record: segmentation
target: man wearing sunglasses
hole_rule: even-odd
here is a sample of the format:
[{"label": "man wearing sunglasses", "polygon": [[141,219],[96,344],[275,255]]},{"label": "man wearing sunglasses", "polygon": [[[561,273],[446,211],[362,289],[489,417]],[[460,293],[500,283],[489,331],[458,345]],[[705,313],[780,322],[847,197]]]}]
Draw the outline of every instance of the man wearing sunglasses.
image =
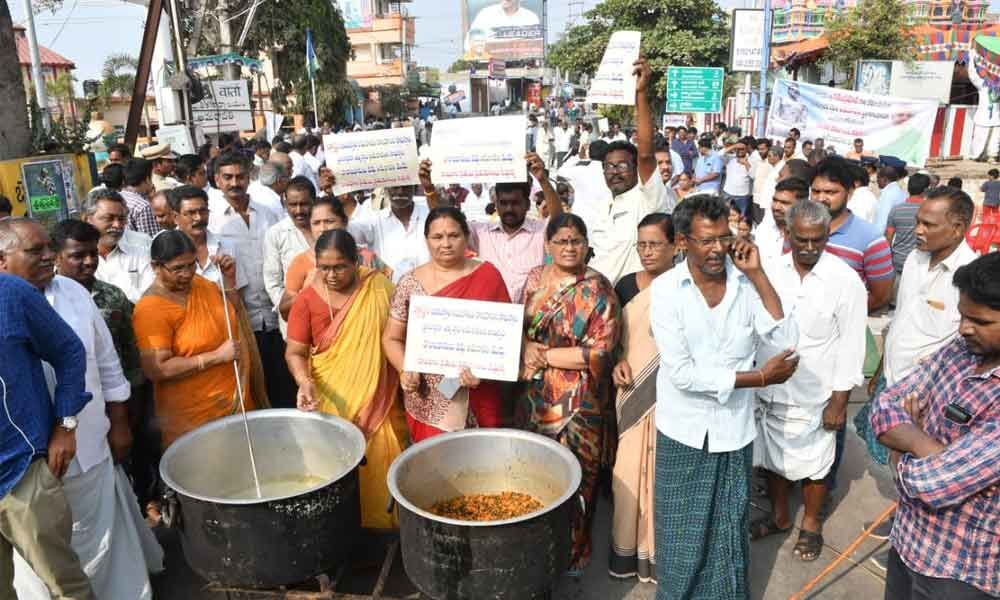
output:
[{"label": "man wearing sunglasses", "polygon": [[590,244],[595,254],[589,265],[603,274],[614,284],[625,275],[642,270],[642,266],[634,247],[637,240],[638,223],[648,214],[666,210],[666,189],[658,173],[654,147],[654,126],[647,91],[653,73],[645,59],[641,57],[634,64],[633,74],[636,78],[635,113],[637,146],[621,140],[610,143],[603,162],[604,179],[613,196],[609,207],[601,207],[589,233]]}]

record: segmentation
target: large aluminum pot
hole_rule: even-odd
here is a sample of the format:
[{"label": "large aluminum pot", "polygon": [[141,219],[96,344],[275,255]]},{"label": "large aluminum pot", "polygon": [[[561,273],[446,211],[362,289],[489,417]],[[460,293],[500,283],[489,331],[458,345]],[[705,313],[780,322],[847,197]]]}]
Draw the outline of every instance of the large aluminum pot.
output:
[{"label": "large aluminum pot", "polygon": [[[436,436],[410,447],[395,460],[388,473],[388,487],[399,507],[402,556],[406,573],[415,586],[425,595],[436,600],[473,599],[528,599],[548,594],[569,565],[572,511],[578,508],[581,467],[573,454],[555,441],[539,435],[511,429],[474,429]],[[517,518],[499,521],[469,522],[437,516],[426,510],[435,503],[461,495],[498,493],[506,491],[526,493],[543,503],[543,509]]]},{"label": "large aluminum pot", "polygon": [[358,467],[364,456],[367,442],[358,428],[344,419],[319,413],[308,413],[292,409],[254,410],[247,415],[264,497],[256,498],[242,415],[235,415],[208,423],[178,438],[164,453],[160,465],[161,478],[177,495],[179,502],[177,524],[186,561],[194,571],[211,582],[248,587],[269,587],[302,582],[321,573],[331,572],[345,560],[360,530],[360,505]]}]

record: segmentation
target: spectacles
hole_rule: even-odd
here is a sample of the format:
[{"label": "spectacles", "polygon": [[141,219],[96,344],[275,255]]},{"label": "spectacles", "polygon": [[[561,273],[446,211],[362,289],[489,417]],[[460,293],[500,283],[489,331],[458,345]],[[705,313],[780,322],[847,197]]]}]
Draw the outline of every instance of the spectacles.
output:
[{"label": "spectacles", "polygon": [[685,235],[686,239],[697,244],[703,248],[710,248],[718,244],[725,248],[730,246],[736,241],[736,236],[732,236],[732,235],[706,239],[700,239]]},{"label": "spectacles", "polygon": [[613,163],[608,163],[604,164],[603,168],[604,172],[610,173],[615,172],[626,172],[630,170],[633,166],[632,162],[624,161],[625,162]]},{"label": "spectacles", "polygon": [[636,249],[641,252],[647,250],[657,251],[665,247],[668,244],[665,242],[638,242],[634,245]]},{"label": "spectacles", "polygon": [[196,262],[191,262],[191,263],[173,266],[162,265],[162,269],[163,268],[172,275],[176,275],[188,271],[193,272],[197,270]]},{"label": "spectacles", "polygon": [[564,247],[568,246],[573,247],[582,247],[587,244],[587,240],[582,238],[576,239],[569,239],[551,240],[550,243],[558,247]]},{"label": "spectacles", "polygon": [[340,264],[336,265],[317,265],[317,270],[318,270],[324,273],[329,273],[331,272],[337,275],[342,275],[355,268],[355,265],[347,264]]}]

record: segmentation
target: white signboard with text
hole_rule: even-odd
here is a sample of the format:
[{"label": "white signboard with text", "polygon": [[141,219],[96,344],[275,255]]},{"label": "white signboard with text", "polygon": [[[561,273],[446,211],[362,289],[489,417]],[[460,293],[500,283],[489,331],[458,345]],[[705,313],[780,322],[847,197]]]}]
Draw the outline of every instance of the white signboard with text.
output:
[{"label": "white signboard with text", "polygon": [[483,117],[439,120],[434,123],[430,155],[433,181],[438,184],[452,184],[527,182],[526,153],[526,117],[518,115],[497,117]]},{"label": "white signboard with text", "polygon": [[457,377],[464,368],[468,368],[478,378],[502,381],[517,381],[520,363],[524,308],[521,304],[500,303],[429,296],[412,296],[410,302],[405,351],[404,370],[412,372]]},{"label": "white signboard with text", "polygon": [[735,72],[760,72],[762,66],[765,20],[764,10],[759,9],[734,9],[732,15],[730,71]]},{"label": "white signboard with text", "polygon": [[336,177],[334,195],[360,190],[419,184],[417,150],[414,129],[410,127],[337,134],[323,136],[324,153],[327,165]]},{"label": "white signboard with text", "polygon": [[634,63],[639,58],[641,39],[641,31],[616,31],[611,36],[598,69],[591,81],[587,97],[587,103],[623,105],[635,105],[635,87],[636,79],[633,75]]},{"label": "white signboard with text", "polygon": [[914,99],[933,100],[949,105],[951,98],[951,87],[955,66],[952,61],[911,61],[863,60],[858,62],[856,73],[855,90],[873,95],[890,96]]},{"label": "white signboard with text", "polygon": [[192,105],[192,112],[194,121],[202,126],[205,132],[211,134],[226,132],[254,130],[248,86],[246,82],[242,80],[233,81],[211,81],[204,85],[206,96],[199,102]]}]

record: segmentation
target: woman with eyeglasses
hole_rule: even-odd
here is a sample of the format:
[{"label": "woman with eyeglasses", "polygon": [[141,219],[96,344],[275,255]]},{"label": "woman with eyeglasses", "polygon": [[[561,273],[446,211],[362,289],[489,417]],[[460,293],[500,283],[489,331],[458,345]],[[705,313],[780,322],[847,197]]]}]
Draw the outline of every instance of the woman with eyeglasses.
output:
[{"label": "woman with eyeglasses", "polygon": [[360,428],[367,440],[366,463],[360,467],[362,526],[371,529],[389,529],[396,526],[394,515],[385,510],[389,497],[386,479],[389,466],[402,450],[407,434],[405,417],[399,397],[399,375],[386,358],[380,341],[388,321],[393,285],[385,275],[362,265],[360,251],[352,235],[343,229],[333,229],[320,234],[315,247],[316,278],[297,295],[289,316],[286,360],[298,386],[297,407],[305,411],[319,411],[349,420]]},{"label": "woman with eyeglasses", "polygon": [[[263,374],[253,337],[240,327],[240,296],[236,289],[235,261],[227,255],[216,258],[226,290],[198,275],[194,243],[183,231],[173,230],[159,233],[152,241],[150,256],[156,279],[136,305],[133,314],[133,324],[143,372],[154,384],[155,413],[161,432],[161,445],[164,450],[180,436],[208,422],[239,412],[240,408],[232,362],[237,362],[246,410],[268,406]],[[224,303],[222,293],[227,297],[228,307]]]},{"label": "woman with eyeglasses", "polygon": [[391,303],[388,324],[381,340],[388,360],[399,372],[411,442],[415,443],[438,434],[474,427],[500,427],[503,421],[499,382],[481,380],[466,369],[460,374],[460,389],[450,399],[439,390],[443,377],[439,375],[411,372],[404,369],[408,318],[411,298],[415,296],[427,296],[510,303],[509,293],[501,274],[493,264],[468,257],[467,250],[470,228],[463,213],[459,209],[450,206],[434,208],[429,212],[424,225],[424,233],[431,260],[403,276],[398,283]]},{"label": "woman with eyeglasses", "polygon": [[583,474],[580,490],[586,508],[573,516],[571,574],[579,574],[589,561],[591,550],[591,536],[599,471],[606,458],[614,455],[604,431],[613,425],[614,414],[610,404],[609,373],[614,350],[618,342],[620,313],[618,301],[610,281],[585,263],[589,248],[586,225],[579,216],[564,213],[550,220],[546,229],[547,248],[553,263],[534,268],[528,275],[522,298],[526,310],[521,379],[525,382],[516,409],[517,422],[524,429],[551,437],[570,449],[580,462]]},{"label": "woman with eyeglasses", "polygon": [[616,410],[618,442],[612,481],[614,508],[612,527],[612,552],[608,571],[615,578],[637,577],[644,582],[655,581],[654,524],[654,488],[656,428],[654,414],[656,399],[656,377],[660,358],[650,330],[651,282],[673,267],[676,247],[672,217],[665,213],[652,213],[639,222],[636,249],[644,270],[624,276],[614,288],[622,307],[622,332],[619,360],[612,372],[612,380],[617,388]]}]

